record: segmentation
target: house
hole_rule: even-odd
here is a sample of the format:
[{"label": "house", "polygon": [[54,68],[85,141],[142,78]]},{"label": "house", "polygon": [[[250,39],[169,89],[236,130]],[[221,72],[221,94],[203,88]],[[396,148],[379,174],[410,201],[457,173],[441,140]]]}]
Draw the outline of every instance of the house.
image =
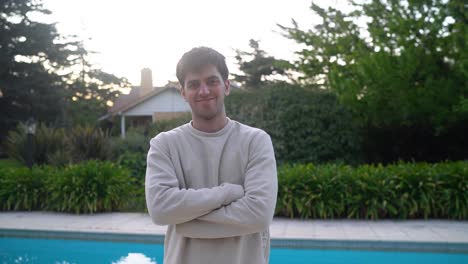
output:
[{"label": "house", "polygon": [[190,112],[190,107],[180,94],[176,83],[169,82],[166,86],[160,87],[153,87],[152,80],[152,73],[150,69],[144,68],[141,72],[141,85],[132,88],[129,94],[119,96],[113,106],[109,109],[108,114],[99,119],[102,120],[117,116],[120,116],[121,136],[125,139],[125,132],[126,118],[133,126],[139,126],[160,120],[173,118],[185,113]]}]

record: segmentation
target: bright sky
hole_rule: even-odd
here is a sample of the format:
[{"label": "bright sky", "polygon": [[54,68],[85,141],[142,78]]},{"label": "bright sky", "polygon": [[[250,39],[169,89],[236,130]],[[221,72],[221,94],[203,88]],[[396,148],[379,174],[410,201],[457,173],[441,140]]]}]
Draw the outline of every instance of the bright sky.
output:
[{"label": "bright sky", "polygon": [[[309,7],[312,0],[233,0],[229,1],[217,0],[97,0],[43,0],[44,6],[53,12],[52,20],[58,22],[57,27],[60,33],[78,35],[85,40],[85,48],[98,53],[91,61],[107,72],[126,78],[133,84],[138,85],[140,81],[140,70],[145,67],[151,68],[153,73],[153,84],[157,86],[166,84],[168,80],[176,80],[175,67],[182,54],[193,47],[202,45],[214,48],[226,56],[231,73],[237,71],[234,49],[248,50],[249,39],[260,40],[260,47],[275,57],[283,59],[292,59],[294,52],[299,47],[296,43],[280,35],[278,24],[289,26],[293,17],[302,28],[311,28],[312,24],[318,23]],[[346,0],[314,0],[318,4],[341,4]]]}]

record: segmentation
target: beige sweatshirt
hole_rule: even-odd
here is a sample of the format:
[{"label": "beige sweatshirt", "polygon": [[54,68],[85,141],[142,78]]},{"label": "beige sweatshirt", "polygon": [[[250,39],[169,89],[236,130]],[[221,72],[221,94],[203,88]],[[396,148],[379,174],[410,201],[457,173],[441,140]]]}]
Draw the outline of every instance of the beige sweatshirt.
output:
[{"label": "beige sweatshirt", "polygon": [[261,130],[247,126],[230,119],[223,129],[214,133],[207,133],[196,130],[189,123],[167,132],[161,133],[151,140],[147,160],[146,181],[145,185],[148,210],[153,222],[159,225],[169,225],[166,233],[164,251],[164,264],[261,264],[268,263],[270,245],[269,228],[274,212],[277,194],[277,178],[276,165],[272,143],[268,134]]}]

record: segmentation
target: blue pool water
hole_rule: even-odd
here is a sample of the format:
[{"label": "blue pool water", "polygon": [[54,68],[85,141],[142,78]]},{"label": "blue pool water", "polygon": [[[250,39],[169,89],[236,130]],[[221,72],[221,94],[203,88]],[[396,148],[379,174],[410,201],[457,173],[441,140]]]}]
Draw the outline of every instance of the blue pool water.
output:
[{"label": "blue pool water", "polygon": [[[46,239],[4,238],[0,239],[0,263],[48,263],[70,264],[75,263],[108,263],[125,264],[129,263],[136,264],[162,264],[163,254],[163,246],[158,244],[145,244],[116,242]],[[272,248],[270,259],[270,264],[285,264],[324,263],[328,264],[349,263],[363,264],[368,263],[397,263],[401,264],[406,263],[468,263],[468,254],[423,253],[407,252],[352,251],[334,250],[316,250]]]}]

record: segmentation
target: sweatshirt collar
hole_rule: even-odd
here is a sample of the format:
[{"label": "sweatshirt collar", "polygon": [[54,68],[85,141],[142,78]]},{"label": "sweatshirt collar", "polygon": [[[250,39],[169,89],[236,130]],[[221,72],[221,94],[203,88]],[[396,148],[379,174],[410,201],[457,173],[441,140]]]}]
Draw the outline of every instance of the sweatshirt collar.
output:
[{"label": "sweatshirt collar", "polygon": [[233,122],[228,116],[227,119],[228,120],[226,124],[221,130],[211,133],[205,132],[195,129],[192,125],[193,120],[186,124],[186,126],[191,133],[198,136],[205,137],[217,137],[221,136],[225,134],[229,131],[233,124]]}]

